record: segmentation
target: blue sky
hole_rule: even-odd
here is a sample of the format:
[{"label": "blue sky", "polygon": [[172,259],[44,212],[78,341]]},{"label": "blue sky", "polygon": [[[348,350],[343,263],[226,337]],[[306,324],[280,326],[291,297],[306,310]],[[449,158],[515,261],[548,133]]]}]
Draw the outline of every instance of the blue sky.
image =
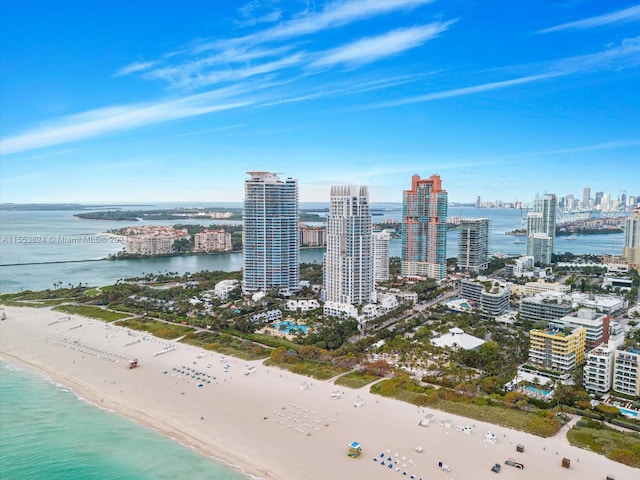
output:
[{"label": "blue sky", "polygon": [[495,0],[273,1],[135,0],[127,1],[24,0],[0,2],[0,202],[242,201],[246,170],[274,171],[299,179],[301,201],[327,201],[331,184],[368,184],[372,202],[399,202],[412,174],[440,174],[451,201],[472,202],[479,194],[483,200],[531,201],[536,193],[574,194],[580,199],[584,185],[593,191],[640,193],[640,3],[631,1],[571,0]]}]

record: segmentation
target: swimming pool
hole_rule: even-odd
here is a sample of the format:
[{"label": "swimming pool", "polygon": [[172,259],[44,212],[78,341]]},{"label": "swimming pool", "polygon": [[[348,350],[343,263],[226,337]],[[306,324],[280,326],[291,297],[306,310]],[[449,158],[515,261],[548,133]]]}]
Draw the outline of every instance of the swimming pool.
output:
[{"label": "swimming pool", "polygon": [[624,415],[629,417],[638,419],[639,417],[639,413],[636,411],[628,409],[621,407],[617,407],[620,412]]},{"label": "swimming pool", "polygon": [[308,328],[306,325],[298,325],[291,321],[282,321],[274,324],[273,323],[273,327],[280,331],[284,332],[288,334],[295,334],[299,332],[306,335]]},{"label": "swimming pool", "polygon": [[537,388],[533,386],[529,385],[524,385],[524,389],[530,392],[539,394],[545,396],[549,395],[550,391]]}]

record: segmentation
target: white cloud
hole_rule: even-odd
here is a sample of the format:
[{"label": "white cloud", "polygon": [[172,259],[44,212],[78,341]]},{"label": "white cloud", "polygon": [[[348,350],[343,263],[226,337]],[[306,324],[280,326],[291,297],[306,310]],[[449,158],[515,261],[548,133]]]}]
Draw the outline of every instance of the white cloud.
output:
[{"label": "white cloud", "polygon": [[[198,69],[214,64],[219,61],[240,62],[239,56],[246,55],[250,60],[254,47],[270,42],[281,41],[313,34],[323,30],[340,27],[352,22],[398,11],[406,11],[431,2],[434,0],[368,0],[366,1],[349,1],[330,3],[319,13],[313,12],[291,20],[285,21],[266,29],[246,36],[203,42],[189,48],[167,54],[157,64],[182,58],[189,57],[185,62],[172,66],[162,66],[156,70],[143,69],[135,70],[143,64],[133,64],[120,70],[129,73],[145,70],[147,78],[166,78],[170,81],[176,77],[187,78],[191,75],[198,75]],[[207,61],[201,62],[202,59],[192,60],[196,57],[210,51],[218,52]],[[253,12],[257,6],[253,1],[243,7],[249,13]]]},{"label": "white cloud", "polygon": [[566,23],[540,30],[536,33],[548,33],[571,29],[587,29],[605,25],[624,22],[639,21],[640,19],[640,5],[636,5],[631,7],[602,15]]},{"label": "white cloud", "polygon": [[517,85],[529,83],[553,77],[560,74],[545,74],[533,75],[506,80],[453,89],[414,96],[388,102],[379,103],[372,106],[374,108],[380,108],[404,105],[462,96],[494,90],[505,88]]},{"label": "white cloud", "polygon": [[115,73],[114,76],[124,76],[133,73],[141,72],[149,69],[158,63],[157,61],[151,61],[147,62],[135,62],[128,65],[122,68]]},{"label": "white cloud", "polygon": [[382,58],[402,52],[421,45],[426,41],[436,37],[450,26],[454,21],[444,22],[394,30],[378,36],[365,38],[356,41],[325,52],[315,61],[310,65],[314,67],[325,66],[342,63],[351,64],[363,64],[373,62]]},{"label": "white cloud", "polygon": [[126,130],[173,120],[197,116],[219,111],[239,108],[253,104],[251,99],[235,100],[229,91],[219,90],[153,104],[135,104],[97,109],[70,116],[41,127],[0,140],[0,153],[6,155],[80,140],[118,131]]},{"label": "white cloud", "polygon": [[640,37],[624,39],[619,46],[610,48],[603,51],[585,55],[565,58],[549,62],[543,65],[537,64],[535,68],[543,73],[522,76],[511,79],[486,83],[472,86],[452,89],[408,97],[387,102],[378,103],[366,108],[380,108],[405,105],[442,99],[462,96],[505,88],[535,82],[552,78],[593,71],[598,71],[623,68],[640,64]]}]

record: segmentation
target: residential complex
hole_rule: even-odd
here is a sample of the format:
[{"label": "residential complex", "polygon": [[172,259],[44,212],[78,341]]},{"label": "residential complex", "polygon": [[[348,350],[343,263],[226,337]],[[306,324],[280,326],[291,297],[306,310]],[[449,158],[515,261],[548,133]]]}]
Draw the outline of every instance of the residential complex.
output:
[{"label": "residential complex", "polygon": [[202,232],[194,234],[194,252],[232,251],[231,234],[223,230],[212,230],[206,229]]},{"label": "residential complex", "polygon": [[548,292],[543,293],[539,293],[531,297],[526,297],[521,300],[519,310],[520,319],[524,321],[538,322],[541,321],[548,321],[570,315],[572,311],[572,303],[564,298],[562,294]]},{"label": "residential complex", "polygon": [[323,262],[323,284],[322,299],[331,305],[331,313],[342,305],[355,307],[366,304],[374,298],[374,266],[372,248],[372,219],[370,211],[368,190],[366,186],[332,186],[329,213],[327,217],[327,248]]},{"label": "residential complex", "polygon": [[486,218],[481,218],[477,219],[461,219],[460,223],[458,247],[458,267],[463,270],[478,273],[486,269],[489,263],[489,232],[490,220]]},{"label": "residential complex", "polygon": [[569,315],[556,319],[550,321],[550,325],[556,328],[576,327],[580,326],[586,328],[585,339],[585,351],[589,351],[596,347],[609,341],[611,317],[608,314],[600,315],[594,310],[584,308],[580,308],[575,316]]},{"label": "residential complex", "polygon": [[316,226],[311,226],[304,224],[300,224],[300,247],[321,247],[326,246],[326,230],[324,227]]},{"label": "residential complex", "polygon": [[126,230],[127,237],[125,250],[127,254],[140,255],[164,255],[174,253],[175,251],[174,245],[177,240],[189,240],[190,236],[186,229],[177,230],[169,226],[145,226],[143,227],[128,227]]},{"label": "residential complex", "polygon": [[275,173],[263,172],[248,172],[251,178],[245,181],[245,197],[243,213],[243,289],[245,293],[261,291],[276,288],[287,291],[297,290],[299,281],[299,232],[298,187],[297,180],[290,178],[283,181]]},{"label": "residential complex", "polygon": [[502,314],[508,309],[510,301],[510,288],[504,283],[482,277],[471,280],[461,280],[461,295],[466,299],[479,307],[485,318],[494,318]]},{"label": "residential complex", "polygon": [[440,175],[433,175],[427,179],[421,179],[419,175],[412,176],[411,189],[403,191],[402,235],[401,258],[401,274],[406,277],[427,277],[439,280],[444,279],[446,272],[446,238],[447,228],[446,224],[448,201],[447,193],[442,187]]},{"label": "residential complex", "polygon": [[628,349],[626,350],[616,350],[615,357],[613,388],[615,392],[633,396],[640,396],[640,381],[639,370],[640,350],[634,349]]},{"label": "residential complex", "polygon": [[615,346],[601,345],[588,352],[583,372],[583,383],[585,390],[590,393],[602,395],[608,393],[611,389],[613,381]]},{"label": "residential complex", "polygon": [[545,265],[551,265],[551,255],[554,253],[557,200],[555,194],[547,194],[541,197],[536,195],[533,207],[533,212],[529,212],[527,219],[527,239],[526,252],[528,256],[533,256],[536,264]]},{"label": "residential complex", "polygon": [[541,330],[537,329],[530,330],[529,364],[538,367],[558,372],[562,374],[570,372],[575,368],[584,364],[585,354],[586,330],[584,327],[576,327],[567,332],[563,330],[554,328]]}]

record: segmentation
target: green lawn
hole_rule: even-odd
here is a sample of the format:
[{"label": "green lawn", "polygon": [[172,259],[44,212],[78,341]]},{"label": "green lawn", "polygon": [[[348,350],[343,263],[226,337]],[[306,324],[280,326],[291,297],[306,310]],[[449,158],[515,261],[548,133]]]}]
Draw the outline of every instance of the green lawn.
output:
[{"label": "green lawn", "polygon": [[105,310],[99,307],[82,305],[62,305],[53,309],[53,310],[71,314],[84,316],[110,322],[123,319],[131,316],[130,314],[118,313]]}]

